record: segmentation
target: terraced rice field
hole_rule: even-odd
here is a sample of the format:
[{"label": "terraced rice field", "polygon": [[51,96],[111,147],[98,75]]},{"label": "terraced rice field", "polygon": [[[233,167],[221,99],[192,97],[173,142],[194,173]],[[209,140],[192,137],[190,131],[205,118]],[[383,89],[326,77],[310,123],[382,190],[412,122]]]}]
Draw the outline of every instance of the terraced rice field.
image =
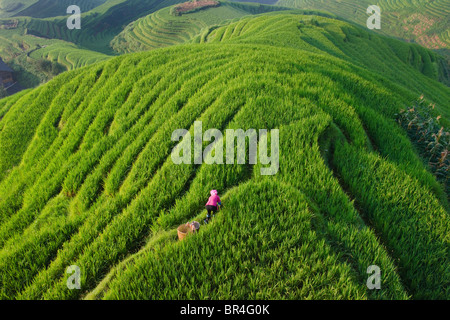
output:
[{"label": "terraced rice field", "polygon": [[369,6],[375,4],[381,7],[382,26],[379,32],[392,37],[397,37],[416,42],[431,49],[450,48],[450,42],[446,32],[450,29],[450,0],[381,0],[376,3],[366,0],[344,0],[340,1],[330,0],[317,1],[313,0],[278,0],[277,5],[296,8],[321,10],[333,13],[340,17],[356,22],[366,27],[366,21],[369,16],[366,11]]},{"label": "terraced rice field", "polygon": [[165,8],[144,18],[138,20],[130,25],[120,34],[113,40],[111,44],[115,51],[123,53],[134,52],[148,50],[172,45],[187,42],[198,34],[202,28],[208,27],[202,20],[193,21],[190,19],[180,19],[169,14],[170,8]]},{"label": "terraced rice field", "polygon": [[7,18],[12,16],[25,9],[37,1],[38,0],[19,0],[21,1],[13,0],[1,0],[0,3],[0,18]]},{"label": "terraced rice field", "polygon": [[110,58],[110,56],[100,53],[93,51],[78,48],[77,46],[69,43],[60,43],[52,45],[33,51],[29,56],[36,59],[46,59],[51,61],[55,61],[66,67],[67,70],[71,70],[93,64]]},{"label": "terraced rice field", "polygon": [[284,8],[273,6],[268,6],[249,4],[245,4],[222,1],[220,7],[205,9],[199,12],[184,14],[180,16],[175,16],[170,13],[173,7],[168,7],[160,10],[136,21],[127,26],[121,33],[112,40],[111,45],[116,52],[123,53],[137,52],[179,44],[200,41],[202,37],[209,32],[209,29],[224,24],[233,19],[238,19],[244,16],[274,11],[285,10]]},{"label": "terraced rice field", "polygon": [[[376,36],[349,24],[324,17],[289,14],[275,14],[242,20],[210,32],[202,44],[190,44],[123,56],[60,75],[42,87],[0,101],[0,299],[77,299],[81,298],[174,299],[449,299],[449,204],[442,187],[428,171],[401,127],[393,121],[395,113],[415,99],[420,90],[447,120],[450,90],[399,57],[414,46]],[[280,170],[275,176],[260,176],[261,165],[174,165],[169,154],[176,143],[170,139],[174,129],[187,128],[192,134],[194,121],[203,121],[203,129],[280,129]],[[205,216],[204,201],[212,188],[220,190],[224,208],[209,225],[202,226],[199,234],[177,243],[176,226]],[[367,290],[367,266],[378,265],[382,271],[382,290]],[[68,290],[65,269],[72,264],[81,267],[81,290]],[[399,55],[384,65],[391,73],[379,70],[388,47]],[[354,50],[364,44],[374,50]]]},{"label": "terraced rice field", "polygon": [[26,23],[21,18],[14,29],[0,29],[0,56],[16,71],[15,78],[24,88],[34,87],[49,80],[52,76],[45,73],[37,67],[36,62],[42,59],[47,59],[51,61],[56,61],[69,70],[102,61],[110,57],[105,54],[81,48],[74,44],[62,40],[45,38],[30,34],[26,27]]},{"label": "terraced rice field", "polygon": [[[318,53],[325,51],[334,56],[352,62],[388,77],[414,90],[426,84],[420,84],[415,77],[405,77],[402,72],[394,71],[401,67],[405,71],[412,67],[426,75],[437,80],[439,76],[439,64],[442,63],[442,58],[418,45],[405,45],[398,41],[386,38],[373,37],[358,28],[348,28],[348,23],[336,21],[331,24],[325,23],[321,24],[316,20],[310,18],[296,19],[293,11],[293,18],[287,21],[279,21],[276,13],[269,13],[255,20],[250,17],[245,17],[238,21],[213,30],[204,36],[203,42],[216,42],[261,43],[298,48]],[[285,42],[285,27],[282,23],[287,23],[291,29],[297,28],[299,32],[292,34],[289,42]],[[448,117],[450,113],[447,108],[443,107],[440,111]],[[428,90],[435,90],[434,84]],[[443,100],[441,106],[447,105]],[[421,94],[418,89],[417,96]]]},{"label": "terraced rice field", "polygon": [[[59,16],[65,16],[68,7],[72,5],[76,5],[80,8],[82,12],[86,12],[95,8],[107,2],[107,0],[35,0],[33,4],[14,14],[17,16],[26,16],[38,18],[43,18]],[[17,1],[20,2],[24,0]]]},{"label": "terraced rice field", "polygon": [[82,47],[99,52],[109,54],[113,53],[109,45],[110,41],[121,32],[123,27],[141,17],[149,14],[165,7],[182,2],[182,0],[119,0],[107,2],[87,12],[83,13],[82,18],[83,24],[81,30],[69,30],[66,25],[66,17],[62,18],[61,17],[42,19],[26,19],[26,26],[30,33],[54,39],[59,39],[71,42]]}]

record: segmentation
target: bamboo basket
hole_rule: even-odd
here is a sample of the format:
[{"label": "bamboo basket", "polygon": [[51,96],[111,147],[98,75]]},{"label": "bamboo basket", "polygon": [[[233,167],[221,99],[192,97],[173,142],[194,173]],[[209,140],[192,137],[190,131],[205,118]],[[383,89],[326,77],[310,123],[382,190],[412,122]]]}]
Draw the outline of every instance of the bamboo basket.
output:
[{"label": "bamboo basket", "polygon": [[186,236],[186,235],[194,232],[199,230],[200,226],[200,225],[198,222],[194,221],[193,224],[195,228],[195,231],[193,231],[189,224],[190,223],[180,225],[177,229],[178,236],[179,240],[183,240]]}]

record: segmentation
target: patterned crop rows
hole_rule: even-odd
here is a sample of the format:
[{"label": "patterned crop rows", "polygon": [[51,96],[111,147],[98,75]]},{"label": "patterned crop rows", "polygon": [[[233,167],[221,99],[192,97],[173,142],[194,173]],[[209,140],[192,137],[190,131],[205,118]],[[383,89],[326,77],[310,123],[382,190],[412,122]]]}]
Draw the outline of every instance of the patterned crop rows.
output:
[{"label": "patterned crop rows", "polygon": [[[228,298],[333,298],[374,299],[447,298],[449,224],[446,200],[441,187],[426,169],[401,129],[389,119],[415,95],[415,83],[401,82],[394,84],[394,72],[412,79],[436,102],[448,100],[450,92],[400,59],[391,62],[392,75],[383,77],[363,64],[351,44],[354,30],[348,25],[331,39],[325,28],[307,27],[309,17],[287,14],[247,19],[213,31],[207,39],[219,43],[186,45],[119,57],[58,76],[46,85],[0,102],[0,244],[0,299],[79,299],[90,292],[98,298]],[[202,121],[204,129],[280,129],[280,168],[276,176],[260,176],[261,165],[174,165],[170,155],[175,143],[170,139],[174,129],[186,128],[193,135],[195,121]],[[212,223],[201,228],[201,234],[181,243],[174,242],[172,236],[158,240],[159,235],[189,220],[202,218],[205,199],[212,188],[220,190],[225,206]],[[369,291],[366,286],[367,267],[373,263],[382,268],[383,290]],[[68,290],[65,269],[71,265],[80,266],[82,290]],[[371,54],[382,62],[385,46]],[[345,28],[351,41],[346,44],[338,37],[345,37]],[[332,20],[315,16],[319,25]],[[294,32],[300,42],[292,42]],[[206,271],[198,271],[199,262]],[[347,169],[357,165],[357,172]]]}]

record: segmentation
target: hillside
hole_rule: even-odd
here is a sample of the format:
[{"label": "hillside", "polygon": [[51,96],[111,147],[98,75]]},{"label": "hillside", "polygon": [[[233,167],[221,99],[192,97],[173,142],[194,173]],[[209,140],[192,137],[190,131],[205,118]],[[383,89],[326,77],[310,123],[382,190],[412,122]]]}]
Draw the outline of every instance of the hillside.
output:
[{"label": "hillside", "polygon": [[[287,10],[283,6],[306,9],[301,12],[327,11],[365,26],[366,12],[366,2],[357,2],[350,0],[341,1],[339,7],[335,1],[280,0],[276,6],[274,0],[252,0],[257,3],[222,2],[219,7],[178,16],[170,15],[171,6],[178,4],[184,0],[103,0],[87,1],[23,0],[19,10],[15,1],[3,0],[0,4],[0,8],[9,8],[7,13],[0,11],[0,17],[10,17],[0,20],[0,57],[16,71],[16,78],[23,87],[30,88],[46,82],[60,72],[102,61],[114,55],[147,50],[178,44],[204,41],[204,37],[213,29],[248,15],[254,15],[272,11]],[[443,58],[427,53],[419,45],[401,53],[401,59],[410,63],[427,75],[450,86],[450,63],[445,33],[449,30],[445,0],[408,3],[383,1],[380,5],[383,9],[383,26],[381,33],[389,36],[412,40],[436,50],[447,58]],[[67,30],[65,9],[68,2],[81,6],[83,26],[81,30]],[[45,60],[51,61],[51,65],[46,66]],[[422,28],[425,22],[429,24]]]},{"label": "hillside", "polygon": [[[233,18],[239,18],[245,15],[282,9],[277,7],[235,3],[224,3],[221,7],[180,17],[175,17],[169,14],[170,6],[162,9],[157,12],[130,24],[123,32],[119,34],[122,29],[121,23],[126,23],[140,16],[146,10],[152,12],[167,5],[183,1],[140,1],[136,3],[131,0],[120,0],[116,1],[101,1],[104,5],[96,5],[95,9],[83,14],[83,30],[67,30],[65,18],[60,17],[45,19],[23,17],[0,20],[0,55],[16,72],[16,80],[25,88],[35,87],[46,82],[60,72],[84,66],[108,59],[112,55],[117,54],[111,49],[109,41],[113,39],[111,47],[120,53],[140,51],[190,41],[195,37],[200,36],[199,32],[208,31],[202,29]],[[44,16],[43,11],[34,7],[39,5],[50,10],[51,6],[45,6],[41,0],[32,6],[34,14],[28,14],[32,16]],[[83,11],[90,8],[85,1],[77,1]],[[50,61],[52,65],[42,70],[43,59]],[[152,21],[153,18],[158,22],[153,25],[148,25],[146,21]],[[132,26],[144,24],[143,31]],[[60,7],[65,3],[57,2]]]},{"label": "hillside", "polygon": [[[109,56],[101,53],[85,49],[72,43],[62,40],[48,38],[34,35],[26,26],[28,20],[20,19],[10,19],[6,20],[0,20],[0,56],[16,71],[15,78],[22,86],[27,88],[34,87],[46,82],[59,72],[90,64],[107,59]],[[42,63],[43,59],[53,62],[53,66],[57,68],[57,72],[52,72],[39,67]],[[13,26],[9,28],[1,28],[8,25]]]},{"label": "hillside", "polygon": [[376,2],[365,0],[279,0],[275,4],[287,7],[314,10],[320,10],[332,13],[339,17],[366,27],[366,21],[369,16],[366,11],[369,6],[375,4],[379,6],[381,10],[381,29],[373,31],[390,37],[400,39],[408,42],[412,42],[433,50],[441,55],[445,58],[441,67],[445,75],[440,77],[440,81],[450,87],[450,0],[410,0],[404,1],[382,0]]},{"label": "hillside", "polygon": [[67,17],[60,17],[41,19],[27,19],[26,26],[30,33],[40,36],[68,41],[87,49],[107,54],[114,54],[109,45],[110,41],[118,34],[122,31],[124,27],[133,21],[165,7],[182,2],[184,0],[111,0],[87,12],[82,12],[83,27],[79,30],[68,30],[66,24]]},{"label": "hillside", "polygon": [[72,70],[81,67],[89,65],[110,58],[110,56],[90,50],[82,49],[71,43],[60,41],[57,44],[38,48],[32,52],[29,56],[36,59],[46,59],[51,61],[55,61],[64,66],[68,70]]},{"label": "hillside", "polygon": [[369,6],[375,4],[379,6],[381,10],[382,28],[378,31],[389,36],[412,41],[431,49],[440,49],[440,53],[445,53],[450,56],[449,52],[450,46],[450,0],[407,0],[403,1],[385,0],[380,0],[376,2],[368,0],[278,0],[277,5],[296,8],[307,9],[321,10],[336,14],[338,16],[366,27],[366,22],[369,15],[365,12]]},{"label": "hillside", "polygon": [[[446,193],[429,171],[401,127],[394,120],[395,114],[422,94],[437,107],[433,109],[448,125],[450,90],[405,57],[414,46],[381,37],[353,25],[330,18],[310,15],[275,13],[244,19],[210,31],[201,44],[188,44],[121,56],[58,76],[45,85],[0,101],[0,299],[115,299],[449,299],[449,209]],[[171,132],[184,127],[193,133],[195,121],[203,121],[203,132],[209,129],[279,129],[279,169],[276,175],[262,176],[259,170],[266,165],[241,165],[173,164]],[[211,189],[219,190],[224,206],[210,224],[201,227],[200,233],[182,242],[176,241],[176,226],[187,221],[204,219],[204,204]],[[381,267],[383,290],[367,290],[366,283],[368,265]],[[81,290],[67,290],[65,270],[70,265],[81,266]],[[421,60],[432,59],[433,53],[424,49]],[[397,53],[391,60],[384,57],[388,48]],[[270,133],[269,142],[277,138]]]},{"label": "hillside", "polygon": [[[326,17],[331,17],[326,14],[321,14],[325,18],[311,18],[310,15],[319,13],[300,11],[288,11],[283,22],[287,25],[281,25],[278,21],[277,13],[269,13],[257,18],[246,17],[241,20],[213,30],[203,37],[203,42],[218,42],[259,43],[291,47],[318,53],[325,52],[336,57],[365,68],[406,87],[415,92],[419,96],[426,87],[427,92],[437,91],[442,92],[448,91],[441,85],[437,85],[433,82],[429,83],[421,77],[417,77],[411,69],[415,69],[430,78],[450,83],[450,74],[445,73],[444,60],[441,56],[415,44],[406,44],[390,38],[376,35],[361,28],[356,28],[345,22],[335,20],[331,24]],[[444,114],[446,119],[450,119],[450,111],[447,106],[448,102],[444,99],[439,101],[440,111]],[[297,14],[308,14],[298,20]],[[251,28],[247,25],[248,21],[252,21]]]},{"label": "hillside", "polygon": [[17,16],[26,16],[40,18],[52,17],[65,15],[68,6],[73,5],[79,6],[83,13],[84,12],[88,11],[108,1],[109,0],[0,0],[0,18],[7,18]]},{"label": "hillside", "polygon": [[240,18],[245,16],[263,13],[273,11],[288,10],[282,7],[244,3],[237,3],[221,1],[219,7],[211,8],[197,12],[176,16],[171,13],[173,6],[162,9],[145,17],[131,23],[118,35],[111,42],[111,47],[116,51],[120,53],[126,53],[142,51],[178,44],[190,42],[199,42],[203,36],[207,34],[211,28],[226,24],[231,20]]},{"label": "hillside", "polygon": [[0,3],[0,18],[7,18],[12,16],[25,9],[38,1],[39,0],[24,0],[20,1],[12,0],[1,0]]},{"label": "hillside", "polygon": [[[13,13],[2,15],[0,10],[0,17],[11,17],[7,19],[0,19],[0,57],[16,71],[16,79],[23,87],[30,88],[46,82],[59,72],[90,64],[107,59],[111,55],[115,54],[108,44],[128,23],[144,15],[164,7],[182,1],[168,0],[163,1],[155,0],[102,0],[88,1],[84,0],[70,1],[41,0],[24,2],[22,7],[27,9]],[[68,30],[66,23],[67,18],[66,9],[69,2],[80,6],[82,10],[82,16],[83,26],[81,30]],[[54,69],[58,72],[48,72],[39,66],[43,64],[42,58],[51,61],[53,66],[44,69]],[[8,4],[8,0],[3,0],[3,8]]]}]

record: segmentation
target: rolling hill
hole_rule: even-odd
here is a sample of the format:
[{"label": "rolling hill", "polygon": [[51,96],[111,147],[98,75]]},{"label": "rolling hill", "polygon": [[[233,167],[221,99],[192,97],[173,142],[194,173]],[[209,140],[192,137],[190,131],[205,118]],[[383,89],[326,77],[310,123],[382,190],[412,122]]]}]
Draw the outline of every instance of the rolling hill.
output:
[{"label": "rolling hill", "polygon": [[382,28],[378,31],[383,34],[415,42],[431,49],[441,49],[442,54],[450,49],[450,22],[449,18],[450,14],[450,0],[380,0],[375,3],[369,0],[280,0],[276,3],[282,6],[305,9],[323,10],[334,14],[350,21],[353,21],[363,26],[366,26],[366,21],[369,15],[365,12],[369,6],[375,4],[379,6],[381,10]]},{"label": "rolling hill", "polygon": [[[247,15],[252,15],[289,8],[301,8],[303,12],[320,10],[331,12],[338,16],[365,26],[367,15],[365,11],[369,2],[348,0],[340,1],[281,0],[277,2],[270,0],[256,0],[251,3],[224,2],[218,7],[176,17],[170,14],[170,7],[184,0],[124,0],[66,1],[44,0],[22,1],[19,10],[15,1],[3,0],[0,4],[1,9],[9,8],[7,12],[0,12],[0,16],[8,19],[0,19],[0,56],[17,72],[17,80],[25,87],[34,87],[51,79],[57,72],[43,72],[39,65],[43,64],[41,60],[46,59],[52,62],[52,70],[70,69],[104,60],[118,54],[148,50],[188,42],[201,42],[211,29]],[[450,86],[450,55],[448,51],[448,11],[446,4],[448,0],[418,2],[382,1],[380,5],[383,11],[383,28],[379,31],[386,35],[413,41],[435,50],[446,58],[433,58],[432,64],[438,64],[429,69],[429,61],[418,61],[422,54],[413,52],[406,59],[414,60],[420,69],[426,68],[425,73],[438,72],[437,79]],[[65,9],[69,3],[82,6],[82,30],[67,30]],[[417,47],[411,51],[424,51]]]},{"label": "rolling hill", "polygon": [[[276,12],[242,19],[206,32],[201,43],[180,45],[121,56],[61,74],[43,86],[0,100],[0,298],[5,299],[404,299],[449,299],[449,203],[443,186],[438,183],[395,118],[400,109],[409,107],[420,94],[436,106],[431,112],[448,126],[450,89],[437,81],[439,69],[437,56],[429,50],[374,34],[354,25],[330,17],[296,12]],[[195,121],[202,121],[204,129],[279,129],[279,172],[272,176],[260,176],[262,164],[202,165],[197,164],[175,165],[171,158],[173,130],[184,128],[193,133]],[[176,242],[176,226],[187,221],[202,220],[206,198],[213,187],[220,192],[224,206],[210,224],[201,227],[199,234]],[[366,287],[367,267],[375,264],[382,269],[382,290],[370,290]],[[72,264],[81,268],[81,290],[68,290],[65,269]],[[269,142],[277,138],[270,132]]]},{"label": "rolling hill", "polygon": [[71,43],[60,41],[58,41],[57,44],[38,48],[28,55],[32,58],[39,59],[46,59],[51,61],[55,61],[64,66],[68,70],[72,70],[81,67],[89,65],[101,61],[108,59],[110,56],[90,50],[83,49]]},{"label": "rolling hill", "polygon": [[37,2],[39,0],[24,0],[20,1],[12,0],[1,0],[0,3],[0,18],[7,18],[13,16],[22,10],[23,10]]},{"label": "rolling hill", "polygon": [[[181,0],[124,0],[68,1],[41,0],[26,2],[29,7],[17,13],[17,17],[12,13],[0,16],[9,18],[0,19],[0,57],[16,71],[16,80],[25,88],[35,87],[46,82],[59,72],[48,72],[39,66],[43,64],[43,58],[52,62],[53,66],[45,69],[68,70],[104,60],[116,54],[110,46],[111,40],[120,33],[125,26],[134,20],[165,7],[183,1]],[[78,30],[69,30],[66,25],[67,20],[66,9],[68,3],[80,5],[82,10],[82,28]],[[3,0],[3,8],[8,4],[8,0]]]},{"label": "rolling hill", "polygon": [[71,42],[84,48],[107,54],[114,54],[113,50],[109,46],[110,41],[118,34],[122,31],[125,26],[139,18],[171,5],[183,2],[183,0],[111,0],[87,12],[82,13],[82,25],[81,29],[69,30],[66,25],[67,17],[59,17],[40,19],[26,19],[26,26],[29,32],[38,36],[42,36],[55,39],[59,39]]},{"label": "rolling hill", "polygon": [[[74,1],[38,0],[40,1],[21,1],[24,5],[20,12],[16,10],[0,16],[5,18],[0,20],[0,55],[16,72],[17,81],[24,87],[29,88],[46,82],[53,77],[54,73],[44,72],[39,66],[42,59],[46,59],[57,65],[57,69],[70,69],[104,60],[115,54],[108,44],[121,30],[123,26],[139,17],[179,1],[133,0],[102,0],[88,1],[84,0]],[[68,3],[79,5],[83,12],[82,16],[83,26],[81,30],[68,30],[66,24],[67,16],[66,11]],[[4,0],[2,8],[9,7],[9,0]]]},{"label": "rolling hill", "polygon": [[26,16],[39,18],[43,18],[66,15],[67,6],[74,5],[79,6],[83,13],[84,12],[88,11],[108,1],[109,0],[0,0],[0,18],[7,18],[17,16]]},{"label": "rolling hill", "polygon": [[[360,28],[349,27],[348,22],[335,21],[331,24],[312,19],[297,20],[295,15],[299,13],[304,14],[319,14],[325,17],[333,17],[322,13],[302,11],[290,11],[294,16],[288,22],[292,30],[297,29],[295,35],[291,33],[292,39],[286,44],[284,26],[270,24],[277,19],[271,16],[277,13],[269,13],[257,19],[245,18],[213,30],[203,37],[205,42],[224,42],[231,41],[240,43],[255,42],[298,48],[318,53],[325,51],[334,56],[364,67],[405,86],[415,91],[420,95],[420,88],[427,85],[420,79],[412,75],[405,77],[405,73],[399,72],[398,68],[403,67],[409,73],[409,68],[414,68],[429,77],[450,84],[450,75],[446,68],[446,61],[439,55],[416,44],[406,45],[390,38],[377,36]],[[446,101],[442,100],[438,103],[442,106],[441,110],[449,120],[450,116]],[[252,21],[252,28],[246,28],[247,21]],[[429,90],[435,90],[435,83],[430,83]]]},{"label": "rolling hill", "polygon": [[199,42],[203,36],[207,34],[210,28],[215,28],[221,25],[229,23],[233,19],[238,19],[245,16],[263,13],[273,11],[288,10],[285,8],[274,6],[244,3],[221,1],[219,7],[215,8],[211,8],[197,12],[176,16],[171,13],[173,6],[167,7],[131,23],[118,35],[111,42],[111,46],[117,53],[126,53],[143,51],[178,44],[190,42]]},{"label": "rolling hill", "polygon": [[[39,63],[46,59],[61,67],[60,70],[68,70],[107,59],[108,55],[83,48],[67,41],[45,37],[37,36],[26,27],[27,19],[0,20],[0,56],[16,71],[15,75],[16,79],[22,86],[27,88],[34,87],[51,79],[56,74],[46,72],[39,67]],[[12,28],[1,28],[6,25],[12,25]]]}]

